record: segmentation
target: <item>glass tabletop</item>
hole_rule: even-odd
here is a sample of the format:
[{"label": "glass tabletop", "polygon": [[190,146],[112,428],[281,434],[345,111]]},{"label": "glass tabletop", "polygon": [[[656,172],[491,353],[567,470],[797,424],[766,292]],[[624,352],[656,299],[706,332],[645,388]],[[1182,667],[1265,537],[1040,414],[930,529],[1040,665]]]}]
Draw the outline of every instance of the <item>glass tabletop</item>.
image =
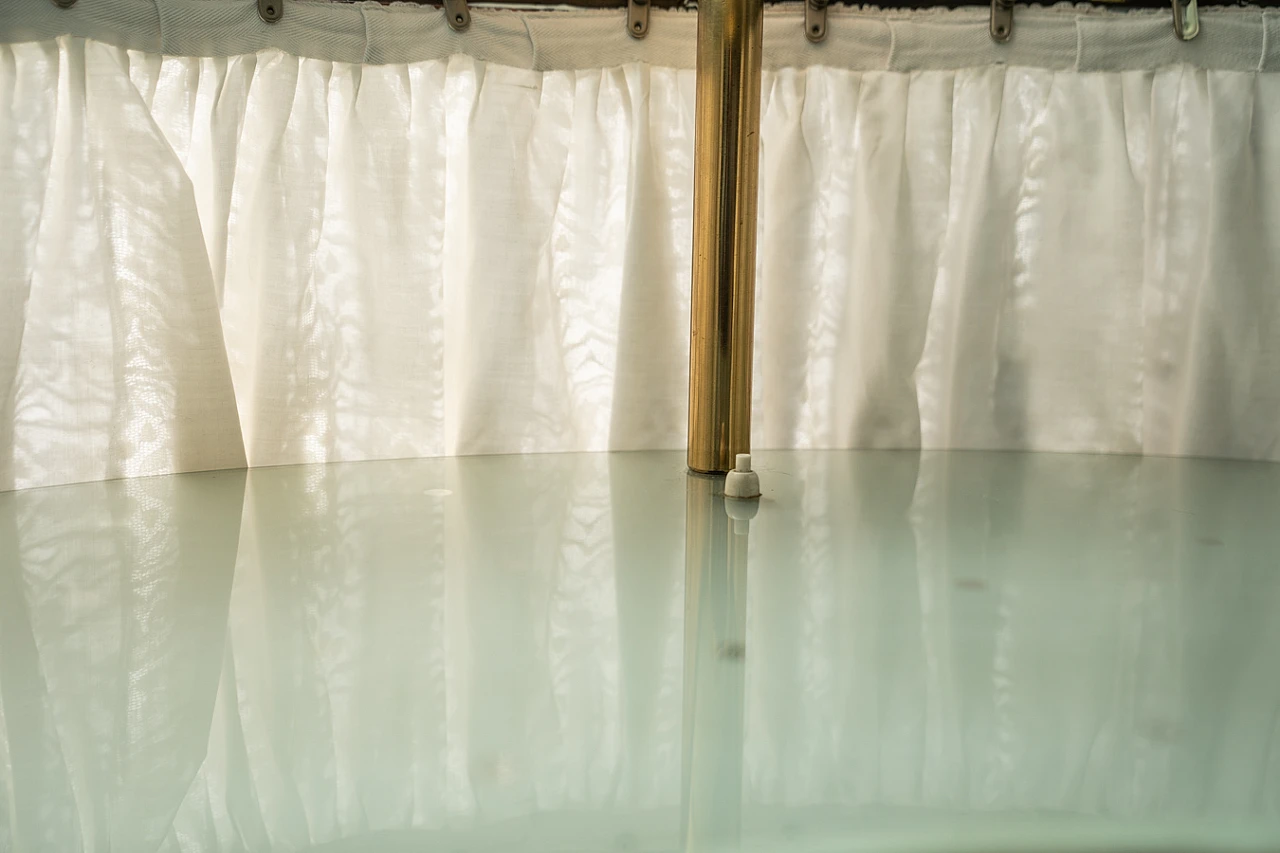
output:
[{"label": "glass tabletop", "polygon": [[682,452],[451,458],[228,471],[0,493],[0,851],[686,851],[1280,850],[1280,466],[1227,461],[972,452],[763,452],[755,455],[764,493],[758,505],[724,500],[717,480],[686,475]]}]

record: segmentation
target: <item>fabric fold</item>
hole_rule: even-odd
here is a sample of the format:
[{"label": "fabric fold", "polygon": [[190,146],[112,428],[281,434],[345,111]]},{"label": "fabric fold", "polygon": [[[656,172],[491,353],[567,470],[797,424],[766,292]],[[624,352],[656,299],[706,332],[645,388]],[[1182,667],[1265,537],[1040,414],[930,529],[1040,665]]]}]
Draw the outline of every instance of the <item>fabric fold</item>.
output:
[{"label": "fabric fold", "polygon": [[[646,65],[538,72],[463,57],[403,64],[348,64],[266,51],[227,58],[160,56],[65,36],[60,41],[3,47],[4,208],[0,380],[0,489],[209,468],[472,454],[679,448],[686,426],[694,72]],[[866,71],[814,66],[766,72],[763,86],[753,443],[758,448],[917,447],[1195,455],[1280,460],[1280,261],[1276,74],[1187,67],[1099,72],[989,64],[960,70]]]}]

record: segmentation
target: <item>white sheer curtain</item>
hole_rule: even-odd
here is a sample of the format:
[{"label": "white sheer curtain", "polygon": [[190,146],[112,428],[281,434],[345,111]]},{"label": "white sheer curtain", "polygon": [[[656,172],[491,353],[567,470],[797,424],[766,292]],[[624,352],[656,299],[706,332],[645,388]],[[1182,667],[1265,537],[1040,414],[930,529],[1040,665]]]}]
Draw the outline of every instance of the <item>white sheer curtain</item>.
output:
[{"label": "white sheer curtain", "polygon": [[[115,1],[61,9],[33,2],[0,25],[0,489],[219,467],[456,454],[682,447],[685,432],[692,138],[694,16],[655,13],[650,40],[628,40],[617,14],[478,12],[470,37],[449,33],[436,10],[293,3],[275,30],[239,0]],[[1206,12],[1201,39],[1178,43],[1164,14],[1103,14],[1067,7],[1019,12],[1017,36],[1006,54],[985,35],[985,10],[937,13],[832,12],[831,45],[808,49],[794,7],[769,14],[764,91],[754,444],[760,447],[1015,448],[1280,459],[1280,76],[1280,25],[1258,9]]]}]

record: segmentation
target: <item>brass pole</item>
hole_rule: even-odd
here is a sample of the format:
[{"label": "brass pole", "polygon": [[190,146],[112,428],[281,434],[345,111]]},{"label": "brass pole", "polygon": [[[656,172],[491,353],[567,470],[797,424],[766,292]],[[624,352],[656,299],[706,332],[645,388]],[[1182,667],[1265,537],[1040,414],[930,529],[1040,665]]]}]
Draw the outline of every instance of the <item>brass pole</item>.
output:
[{"label": "brass pole", "polygon": [[698,12],[695,140],[688,467],[707,474],[732,470],[735,454],[749,452],[754,308],[754,285],[763,12],[763,0],[702,0]]}]

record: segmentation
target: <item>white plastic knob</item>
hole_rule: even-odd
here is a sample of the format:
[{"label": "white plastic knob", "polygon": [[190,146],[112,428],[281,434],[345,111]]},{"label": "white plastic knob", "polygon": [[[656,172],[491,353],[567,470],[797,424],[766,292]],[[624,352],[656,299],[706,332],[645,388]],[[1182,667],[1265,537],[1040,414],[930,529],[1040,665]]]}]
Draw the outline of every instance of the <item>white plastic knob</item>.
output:
[{"label": "white plastic knob", "polygon": [[734,470],[728,473],[725,481],[724,494],[726,498],[746,500],[759,498],[761,494],[758,474],[751,470],[751,454],[744,453],[736,455]]}]

